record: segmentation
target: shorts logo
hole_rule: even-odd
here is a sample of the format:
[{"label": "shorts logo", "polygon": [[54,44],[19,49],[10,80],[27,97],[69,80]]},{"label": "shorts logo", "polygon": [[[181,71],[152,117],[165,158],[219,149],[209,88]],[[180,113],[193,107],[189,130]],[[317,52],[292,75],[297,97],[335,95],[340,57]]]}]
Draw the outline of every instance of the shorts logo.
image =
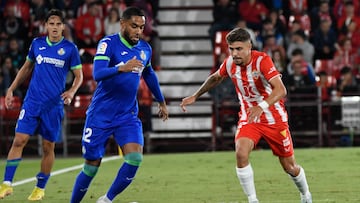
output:
[{"label": "shorts logo", "polygon": [[287,136],[287,130],[283,130],[279,132],[281,133],[280,134],[284,137],[286,138]]},{"label": "shorts logo", "polygon": [[106,42],[101,42],[103,43],[99,44],[99,46],[98,46],[96,54],[105,54],[107,47],[108,46]]}]

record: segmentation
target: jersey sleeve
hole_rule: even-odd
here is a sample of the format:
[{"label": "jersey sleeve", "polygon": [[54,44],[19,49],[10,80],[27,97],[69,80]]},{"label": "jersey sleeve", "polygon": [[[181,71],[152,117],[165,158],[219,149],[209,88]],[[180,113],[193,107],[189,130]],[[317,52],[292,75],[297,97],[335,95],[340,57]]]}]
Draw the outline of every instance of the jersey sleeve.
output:
[{"label": "jersey sleeve", "polygon": [[26,59],[31,61],[34,62],[35,61],[34,46],[35,39],[34,39],[31,44],[29,48],[29,51],[27,56]]},{"label": "jersey sleeve", "polygon": [[110,38],[103,38],[98,44],[96,54],[94,58],[93,69],[94,67],[93,73],[94,79],[97,81],[103,80],[107,78],[111,77],[117,74],[118,74],[118,69],[116,66],[112,67],[109,67],[109,64],[112,53],[111,40]]},{"label": "jersey sleeve", "polygon": [[76,45],[73,45],[73,48],[71,54],[70,65],[70,69],[73,70],[77,69],[81,69],[82,67],[81,61],[78,49]]},{"label": "jersey sleeve", "polygon": [[228,59],[227,57],[222,64],[221,64],[219,68],[219,72],[222,77],[226,77],[228,76],[227,67],[226,69],[227,65],[227,60],[228,62],[227,58]]},{"label": "jersey sleeve", "polygon": [[272,61],[272,60],[269,56],[265,56],[261,62],[260,65],[260,70],[266,79],[266,80],[270,81],[273,78],[279,75],[281,75],[277,70],[275,66]]}]

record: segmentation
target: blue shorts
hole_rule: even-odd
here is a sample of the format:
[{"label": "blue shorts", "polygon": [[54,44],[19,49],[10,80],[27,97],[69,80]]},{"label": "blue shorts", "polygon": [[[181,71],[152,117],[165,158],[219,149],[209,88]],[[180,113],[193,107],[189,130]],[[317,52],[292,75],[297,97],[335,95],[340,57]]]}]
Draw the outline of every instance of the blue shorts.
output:
[{"label": "blue shorts", "polygon": [[104,156],[107,143],[112,134],[116,142],[119,146],[123,146],[128,143],[137,143],[143,146],[144,142],[142,127],[142,124],[140,120],[137,116],[134,116],[129,119],[125,120],[119,125],[114,127],[105,128],[99,128],[99,126],[93,126],[91,122],[87,119],[84,127],[82,139],[82,147],[83,157],[88,160],[96,160],[101,158]]},{"label": "blue shorts", "polygon": [[19,116],[15,130],[18,133],[22,133],[29,134],[30,136],[34,135],[38,133],[45,139],[51,142],[55,142],[61,139],[61,135],[62,121],[64,116],[63,105],[57,105],[50,108],[43,109],[37,104],[32,104],[28,102],[25,102],[22,107]]}]

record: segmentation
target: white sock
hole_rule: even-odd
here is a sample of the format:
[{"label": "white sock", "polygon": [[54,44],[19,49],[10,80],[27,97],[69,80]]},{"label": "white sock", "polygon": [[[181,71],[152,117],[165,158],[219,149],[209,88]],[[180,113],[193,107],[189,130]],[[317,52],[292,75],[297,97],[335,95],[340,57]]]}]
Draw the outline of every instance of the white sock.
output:
[{"label": "white sock", "polygon": [[304,169],[300,166],[298,167],[300,167],[300,171],[298,175],[299,176],[294,177],[290,175],[291,179],[293,180],[296,186],[302,195],[307,195],[309,192],[309,188],[307,182],[305,173]]},{"label": "white sock", "polygon": [[13,184],[9,181],[3,181],[3,184],[10,186]]},{"label": "white sock", "polygon": [[247,195],[249,202],[253,201],[257,201],[255,186],[254,181],[253,168],[252,170],[251,164],[250,164],[245,167],[241,168],[237,168],[236,166],[236,173],[245,194]]}]

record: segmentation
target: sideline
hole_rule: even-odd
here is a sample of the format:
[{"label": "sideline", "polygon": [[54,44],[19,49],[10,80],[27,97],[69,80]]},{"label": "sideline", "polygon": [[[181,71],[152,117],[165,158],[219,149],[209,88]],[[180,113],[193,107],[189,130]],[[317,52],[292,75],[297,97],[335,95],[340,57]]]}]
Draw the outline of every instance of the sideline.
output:
[{"label": "sideline", "polygon": [[[59,175],[65,173],[76,170],[81,169],[83,166],[83,164],[79,164],[74,166],[62,169],[52,172],[51,171],[51,176]],[[31,177],[33,178],[29,178],[19,181],[13,183],[12,186],[16,186],[21,185],[34,181],[36,181],[36,177]],[[118,155],[117,156],[113,156],[105,158],[102,159],[102,163],[122,158]]]}]

